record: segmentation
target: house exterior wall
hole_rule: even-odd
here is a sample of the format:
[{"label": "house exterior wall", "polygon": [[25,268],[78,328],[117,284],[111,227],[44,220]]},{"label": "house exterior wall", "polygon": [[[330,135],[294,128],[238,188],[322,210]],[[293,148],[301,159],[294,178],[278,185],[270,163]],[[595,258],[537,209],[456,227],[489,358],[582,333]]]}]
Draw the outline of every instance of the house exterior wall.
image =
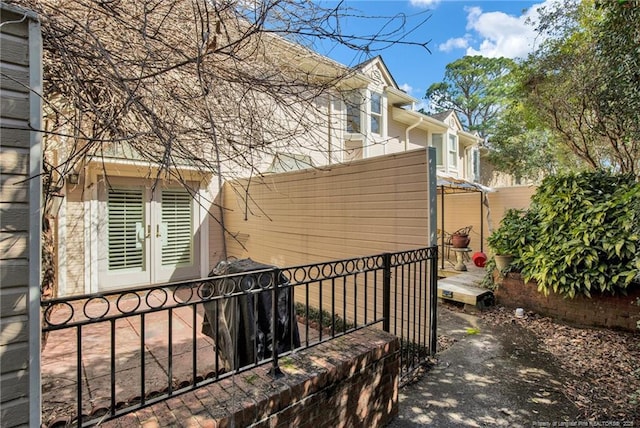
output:
[{"label": "house exterior wall", "polygon": [[0,135],[0,312],[0,422],[3,427],[28,426],[39,426],[39,343],[40,213],[40,146],[38,133],[29,130],[30,126],[39,130],[41,118],[41,106],[38,94],[41,90],[41,49],[40,28],[35,15],[0,3]]},{"label": "house exterior wall", "polygon": [[389,124],[388,129],[388,139],[386,143],[386,153],[388,154],[401,152],[405,150],[405,134],[406,126],[393,120],[389,114],[387,118]]},{"label": "house exterior wall", "polygon": [[[433,132],[442,133],[445,151],[448,132],[461,134],[459,123],[453,113],[447,118],[447,124],[412,110],[412,98],[398,89],[381,59],[374,59],[363,68],[361,77],[347,81],[304,103],[281,106],[268,104],[269,121],[281,125],[282,138],[269,134],[269,128],[255,131],[265,133],[264,138],[271,143],[268,151],[248,151],[248,165],[221,158],[221,175],[227,179],[295,169],[310,169],[310,174],[319,174],[313,167],[320,168],[421,149],[431,145]],[[186,279],[186,275],[167,276],[157,272],[163,263],[156,261],[158,232],[145,231],[146,236],[140,240],[144,249],[142,258],[150,263],[130,270],[104,268],[112,256],[105,248],[108,244],[105,188],[118,181],[120,187],[145,188],[144,221],[144,228],[152,227],[157,216],[157,200],[145,195],[151,186],[142,184],[158,178],[158,167],[126,151],[125,147],[113,153],[109,152],[103,159],[95,158],[73,167],[79,174],[80,184],[65,183],[65,198],[57,219],[58,245],[58,296],[63,296],[115,290],[119,288]],[[199,171],[204,177],[193,178],[206,195],[200,198],[202,205],[194,240],[198,240],[200,274],[205,277],[219,261],[234,253],[225,249],[227,243],[233,248],[234,240],[225,239],[224,228],[230,229],[220,211],[228,208],[227,201],[218,198],[218,177]],[[362,94],[361,114],[362,133],[347,133],[347,103],[352,90]],[[51,137],[47,151],[53,165],[62,162],[73,152],[71,145],[81,146],[87,142]],[[380,94],[382,121],[379,134],[371,131],[372,93]],[[201,156],[212,158],[215,154],[211,143],[204,142],[199,148]],[[463,140],[459,138],[458,171],[463,172]],[[327,251],[319,261],[343,256],[333,251]],[[183,165],[180,176],[194,174],[196,170]],[[464,147],[477,143],[474,138],[467,136]],[[287,162],[274,162],[274,155],[287,158]],[[406,203],[402,188],[395,197]],[[169,173],[159,178],[166,183],[172,180]],[[367,168],[376,168],[378,164],[373,163]],[[325,206],[334,203],[324,199]],[[368,250],[368,244],[359,244]],[[265,98],[265,103],[274,101]]]},{"label": "house exterior wall", "polygon": [[[64,216],[59,215],[59,226],[62,226],[58,232],[59,240],[64,242],[64,254],[59,255],[59,266],[66,267],[59,278],[59,291],[60,295],[68,295],[81,294],[85,293],[85,267],[87,260],[91,258],[90,249],[85,247],[85,230],[84,213],[83,188],[79,186],[68,187],[64,205],[60,209],[64,211]],[[59,244],[58,249],[63,248]]]},{"label": "house exterior wall", "polygon": [[407,143],[406,133],[409,126],[393,120],[389,114],[388,138],[385,144],[385,153],[390,154],[419,149],[428,146],[428,131],[420,129],[413,129],[409,130],[409,139]]},{"label": "house exterior wall", "polygon": [[207,242],[208,265],[206,269],[210,271],[219,261],[227,259],[225,238],[222,225],[223,223],[223,218],[222,195],[217,188],[212,189],[214,185],[210,186],[211,192],[216,195],[213,202],[207,210],[207,217],[205,221],[208,223],[208,244]]}]

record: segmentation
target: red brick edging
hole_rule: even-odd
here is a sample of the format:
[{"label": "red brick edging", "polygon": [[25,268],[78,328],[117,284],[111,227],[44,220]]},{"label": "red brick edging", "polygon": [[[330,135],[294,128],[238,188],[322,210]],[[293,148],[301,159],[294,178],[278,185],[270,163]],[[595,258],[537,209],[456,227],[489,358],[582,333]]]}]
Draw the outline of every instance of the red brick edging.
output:
[{"label": "red brick edging", "polygon": [[616,328],[633,331],[637,331],[637,322],[640,318],[640,307],[637,300],[640,296],[640,287],[636,287],[629,290],[627,296],[593,293],[591,298],[581,295],[577,296],[573,299],[564,298],[557,294],[551,293],[547,296],[537,290],[537,284],[533,282],[524,283],[520,274],[516,273],[510,273],[501,278],[496,276],[497,288],[494,293],[498,303],[508,307],[520,307],[537,313],[580,325],[602,327]]},{"label": "red brick edging", "polygon": [[268,373],[270,366],[262,366],[156,404],[138,411],[101,424],[102,427],[198,427],[310,427],[317,428],[341,426],[360,427],[374,427],[386,425],[398,412],[399,345],[397,337],[373,328],[366,328],[281,359],[280,366],[286,376],[276,380]]}]

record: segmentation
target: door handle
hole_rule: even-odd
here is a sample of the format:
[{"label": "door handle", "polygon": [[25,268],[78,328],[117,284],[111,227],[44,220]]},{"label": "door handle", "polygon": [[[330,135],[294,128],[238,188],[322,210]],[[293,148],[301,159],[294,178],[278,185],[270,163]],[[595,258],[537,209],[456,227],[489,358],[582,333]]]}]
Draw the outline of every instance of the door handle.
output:
[{"label": "door handle", "polygon": [[149,238],[151,234],[151,225],[147,225],[147,232],[145,238]]},{"label": "door handle", "polygon": [[156,237],[159,238],[161,237],[160,226],[161,225],[156,225]]}]

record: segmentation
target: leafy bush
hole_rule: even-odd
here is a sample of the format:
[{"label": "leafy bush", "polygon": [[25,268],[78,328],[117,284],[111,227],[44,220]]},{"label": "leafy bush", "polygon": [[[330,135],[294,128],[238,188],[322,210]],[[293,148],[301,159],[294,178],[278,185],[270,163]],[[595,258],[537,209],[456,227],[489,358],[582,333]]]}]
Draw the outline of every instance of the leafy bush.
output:
[{"label": "leafy bush", "polygon": [[640,185],[632,175],[614,175],[603,171],[546,177],[532,199],[532,204],[525,217],[530,216],[527,223],[533,236],[526,237],[520,256],[522,262],[521,271],[525,280],[535,279],[539,290],[547,294],[550,290],[571,298],[580,293],[589,296],[593,290],[613,293],[624,292],[631,283],[640,279]]},{"label": "leafy bush", "polygon": [[513,209],[506,210],[506,212],[498,228],[489,236],[487,241],[489,246],[495,254],[513,256],[513,261],[510,269],[517,270],[522,270],[522,253],[524,248],[534,240],[537,235],[535,218],[531,212],[523,210]]}]

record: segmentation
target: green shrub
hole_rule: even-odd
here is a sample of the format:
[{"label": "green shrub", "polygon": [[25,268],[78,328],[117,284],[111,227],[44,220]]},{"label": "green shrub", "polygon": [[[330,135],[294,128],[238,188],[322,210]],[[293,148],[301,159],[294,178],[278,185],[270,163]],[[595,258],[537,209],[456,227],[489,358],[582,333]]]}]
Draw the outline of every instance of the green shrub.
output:
[{"label": "green shrub", "polygon": [[593,290],[613,293],[624,292],[631,283],[640,279],[640,185],[632,175],[614,175],[603,171],[547,177],[532,198],[532,203],[527,215],[531,216],[529,222],[534,236],[526,238],[520,253],[522,274],[525,280],[537,280],[539,290],[547,294],[550,290],[571,298],[578,294],[589,296]]},{"label": "green shrub", "polygon": [[537,235],[537,226],[535,218],[531,212],[523,210],[513,209],[509,209],[505,213],[499,227],[488,237],[487,241],[489,246],[495,254],[513,256],[513,260],[510,269],[515,270],[522,270],[522,253],[525,247],[531,243]]},{"label": "green shrub", "polygon": [[332,315],[332,314],[324,309],[321,311],[317,308],[309,306],[309,307],[299,302],[295,302],[295,309],[296,315],[305,318],[307,322],[313,322],[322,323],[321,328],[330,328],[333,326],[336,332],[346,331],[356,327],[354,323],[345,320],[337,314]]}]

